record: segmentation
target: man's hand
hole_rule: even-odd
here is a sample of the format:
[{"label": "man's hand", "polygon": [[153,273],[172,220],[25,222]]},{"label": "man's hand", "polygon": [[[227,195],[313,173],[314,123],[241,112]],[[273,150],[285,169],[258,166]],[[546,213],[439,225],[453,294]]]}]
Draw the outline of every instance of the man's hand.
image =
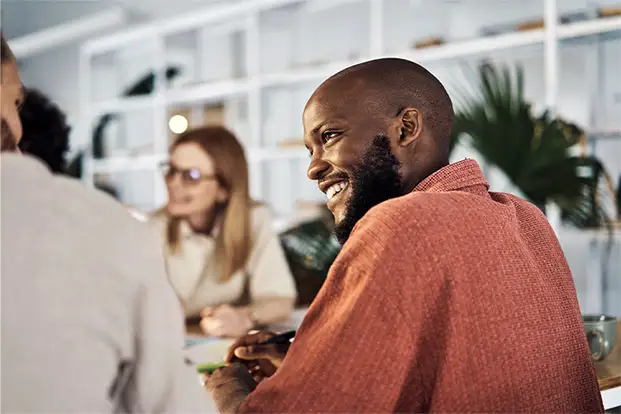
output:
[{"label": "man's hand", "polygon": [[247,396],[255,389],[257,384],[250,375],[245,366],[235,363],[216,370],[208,379],[205,384],[206,388],[211,394],[217,408],[220,413],[236,413]]},{"label": "man's hand", "polygon": [[283,362],[291,343],[281,344],[258,345],[277,335],[267,331],[262,331],[257,333],[244,336],[235,341],[228,351],[225,360],[228,363],[236,362],[245,365],[248,371],[252,376],[256,382],[260,382],[264,379],[273,375]]},{"label": "man's hand", "polygon": [[222,305],[214,308],[206,308],[201,313],[201,318],[200,326],[205,334],[222,337],[240,337],[245,334],[251,329],[253,324],[248,313],[245,309],[234,308],[228,305]]}]

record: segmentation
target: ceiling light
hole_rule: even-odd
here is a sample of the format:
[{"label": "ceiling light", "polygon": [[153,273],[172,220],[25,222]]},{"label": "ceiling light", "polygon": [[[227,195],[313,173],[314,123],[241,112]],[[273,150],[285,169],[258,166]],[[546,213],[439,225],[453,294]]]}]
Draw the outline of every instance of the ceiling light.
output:
[{"label": "ceiling light", "polygon": [[168,123],[169,128],[173,133],[180,134],[186,131],[188,127],[188,123],[187,119],[183,116],[178,114],[171,117]]}]

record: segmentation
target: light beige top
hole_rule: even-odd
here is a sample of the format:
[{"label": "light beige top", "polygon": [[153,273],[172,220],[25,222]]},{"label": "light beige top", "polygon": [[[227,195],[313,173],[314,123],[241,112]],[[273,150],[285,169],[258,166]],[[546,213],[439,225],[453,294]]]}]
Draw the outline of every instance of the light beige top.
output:
[{"label": "light beige top", "polygon": [[[187,222],[181,222],[180,231],[180,245],[177,251],[171,252],[166,241],[166,231],[167,215],[160,213],[155,214],[150,221],[162,238],[170,282],[184,305],[186,317],[198,316],[204,308],[222,304],[246,305],[248,301],[253,310],[253,316],[260,322],[269,323],[288,317],[297,294],[293,278],[277,235],[272,228],[272,221],[266,206],[256,206],[251,211],[252,247],[246,269],[237,272],[226,282],[218,281],[220,265],[216,251],[215,237],[194,233]],[[269,300],[275,298],[291,298],[291,305],[279,310],[270,305]]]},{"label": "light beige top", "polygon": [[[78,181],[54,176],[39,162],[30,157],[4,154],[0,157],[1,179],[1,322],[2,412],[101,413],[120,411],[149,413],[170,412],[208,412],[213,406],[208,395],[201,389],[195,370],[183,363],[184,329],[183,318],[178,301],[168,282],[161,250],[151,229],[131,216],[121,205],[104,193],[88,188]],[[114,382],[121,385],[111,394]],[[126,370],[119,369],[123,362]]]}]

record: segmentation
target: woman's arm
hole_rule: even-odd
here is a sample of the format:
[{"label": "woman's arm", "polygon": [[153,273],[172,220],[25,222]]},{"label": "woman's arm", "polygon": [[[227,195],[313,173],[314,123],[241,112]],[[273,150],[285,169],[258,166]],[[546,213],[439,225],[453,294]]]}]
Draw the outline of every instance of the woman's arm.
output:
[{"label": "woman's arm", "polygon": [[273,228],[271,217],[265,207],[256,207],[253,212],[253,242],[252,251],[248,262],[249,286],[251,301],[250,305],[246,308],[250,319],[257,325],[269,324],[285,320],[292,314],[297,296],[294,280],[278,237]]},{"label": "woman's arm", "polygon": [[249,306],[233,307],[226,304],[210,308],[205,308],[201,314],[200,326],[203,331],[211,335],[229,337],[238,337],[247,334],[251,329],[281,321],[286,320],[292,312],[295,300],[294,298],[278,297],[271,298],[262,298]]},{"label": "woman's arm", "polygon": [[253,327],[269,324],[286,320],[293,313],[295,302],[295,297],[276,297],[263,297],[254,301],[248,306],[240,309],[246,312]]}]

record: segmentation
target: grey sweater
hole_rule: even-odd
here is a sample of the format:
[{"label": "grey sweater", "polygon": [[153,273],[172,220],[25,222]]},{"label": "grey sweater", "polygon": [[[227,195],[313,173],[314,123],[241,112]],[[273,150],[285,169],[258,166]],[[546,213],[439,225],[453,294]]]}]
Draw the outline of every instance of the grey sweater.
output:
[{"label": "grey sweater", "polygon": [[1,374],[1,412],[104,413],[117,411],[134,412],[204,412],[213,407],[207,393],[201,389],[197,374],[183,363],[183,318],[179,302],[168,282],[160,246],[148,226],[136,220],[118,203],[104,194],[84,187],[80,182],[54,176],[39,162],[31,158],[13,154],[0,156],[1,184]]}]

